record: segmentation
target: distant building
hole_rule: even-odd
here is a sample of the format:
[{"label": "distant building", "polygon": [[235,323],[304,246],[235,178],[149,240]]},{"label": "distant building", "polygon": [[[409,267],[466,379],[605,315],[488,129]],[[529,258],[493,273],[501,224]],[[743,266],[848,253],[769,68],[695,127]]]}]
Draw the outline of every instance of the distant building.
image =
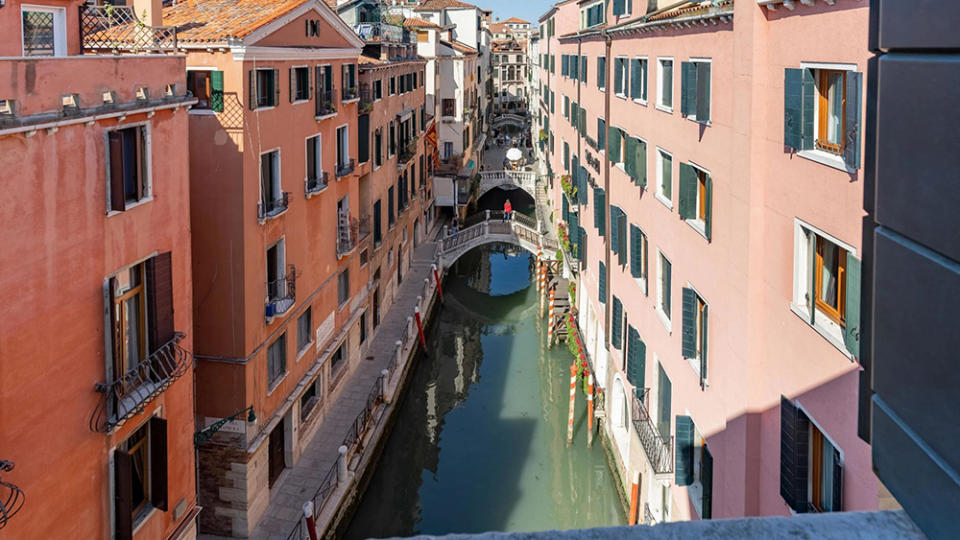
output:
[{"label": "distant building", "polygon": [[517,114],[526,114],[527,108],[527,90],[530,80],[527,53],[528,41],[520,42],[513,40],[493,42],[491,49],[493,65],[494,97],[493,110],[494,114],[508,113]]}]

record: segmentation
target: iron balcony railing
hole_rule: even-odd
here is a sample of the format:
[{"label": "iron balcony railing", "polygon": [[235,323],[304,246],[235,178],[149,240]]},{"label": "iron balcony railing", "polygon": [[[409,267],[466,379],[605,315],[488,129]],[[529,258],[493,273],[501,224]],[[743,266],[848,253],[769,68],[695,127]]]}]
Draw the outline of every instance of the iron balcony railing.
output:
[{"label": "iron balcony railing", "polygon": [[356,247],[359,235],[359,219],[350,217],[348,214],[339,214],[338,219],[337,252],[337,256],[340,257],[347,255]]},{"label": "iron balcony railing", "polygon": [[328,173],[323,170],[320,174],[314,177],[305,179],[305,193],[308,197],[313,194],[317,193],[324,189],[328,184]]},{"label": "iron balcony railing", "polygon": [[372,233],[372,220],[370,215],[366,215],[359,218],[358,223],[358,242],[361,242]]},{"label": "iron balcony railing", "polygon": [[650,508],[648,503],[644,503],[644,512],[643,523],[646,525],[653,525],[657,524],[657,521],[653,515]]},{"label": "iron balcony railing", "polygon": [[319,117],[333,114],[337,112],[334,102],[334,89],[332,86],[331,88],[321,89],[316,92],[316,109],[315,116]]},{"label": "iron balcony railing", "polygon": [[97,432],[108,433],[131,417],[142,411],[146,405],[158,396],[172,383],[186,373],[193,363],[192,353],[177,345],[186,335],[177,331],[172,339],[157,349],[135,367],[111,380],[95,384],[95,390],[102,395],[90,418],[90,429]]},{"label": "iron balcony railing", "polygon": [[381,23],[361,23],[354,26],[355,31],[361,39],[371,43],[382,42],[409,43],[415,43],[415,33],[414,33],[403,27],[380,22]]},{"label": "iron balcony railing", "polygon": [[285,313],[294,305],[296,294],[296,269],[294,265],[288,265],[287,274],[277,279],[267,282],[267,298],[265,310],[265,315],[268,319]]},{"label": "iron balcony railing", "polygon": [[258,219],[262,221],[268,218],[276,216],[282,213],[288,208],[289,200],[289,192],[282,192],[277,198],[268,200],[261,200],[258,204]]},{"label": "iron balcony railing", "polygon": [[417,152],[417,147],[418,137],[413,137],[408,143],[401,147],[398,158],[398,168],[403,169],[410,160],[414,158]]},{"label": "iron balcony railing", "polygon": [[172,51],[177,50],[177,28],[173,26],[147,26],[140,21],[131,6],[95,5],[84,4],[80,6],[80,27],[82,48],[86,51],[122,51],[134,53]]},{"label": "iron balcony railing", "polygon": [[650,415],[647,402],[649,398],[649,389],[645,388],[640,391],[640,395],[633,396],[632,420],[645,453],[655,473],[660,474],[672,473],[674,465],[673,454],[673,437],[663,437]]},{"label": "iron balcony railing", "polygon": [[362,84],[359,91],[360,100],[359,105],[359,110],[361,114],[371,112],[373,108],[373,104],[374,100],[372,91],[367,84]]},{"label": "iron balcony railing", "polygon": [[[0,476],[0,531],[4,528],[10,519],[21,510],[25,501],[25,495],[22,489],[15,484],[5,481]],[[13,471],[15,464],[13,461],[0,460],[0,473]]]},{"label": "iron balcony railing", "polygon": [[341,96],[344,101],[358,98],[359,92],[357,86],[345,86],[342,90],[342,96]]},{"label": "iron balcony railing", "polygon": [[345,161],[338,161],[337,166],[336,172],[338,178],[346,176],[354,171],[355,167],[355,160],[351,158]]}]

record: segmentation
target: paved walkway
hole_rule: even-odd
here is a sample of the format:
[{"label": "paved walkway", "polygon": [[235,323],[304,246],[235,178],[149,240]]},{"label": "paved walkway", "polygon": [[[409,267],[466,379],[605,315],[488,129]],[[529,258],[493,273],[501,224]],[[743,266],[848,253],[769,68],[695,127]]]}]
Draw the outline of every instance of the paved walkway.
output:
[{"label": "paved walkway", "polygon": [[[418,296],[422,293],[424,279],[430,276],[436,248],[436,241],[425,241],[415,250],[413,259],[401,285],[394,303],[384,317],[365,356],[373,356],[373,360],[360,360],[357,368],[338,384],[340,389],[315,435],[295,466],[284,471],[274,488],[269,506],[250,538],[261,540],[285,540],[302,516],[302,504],[313,496],[327,472],[336,462],[339,447],[355,419],[363,409],[370,390],[395,353],[397,340],[401,340],[407,326],[407,319],[413,312]],[[201,539],[213,540],[216,536],[200,535]]]}]

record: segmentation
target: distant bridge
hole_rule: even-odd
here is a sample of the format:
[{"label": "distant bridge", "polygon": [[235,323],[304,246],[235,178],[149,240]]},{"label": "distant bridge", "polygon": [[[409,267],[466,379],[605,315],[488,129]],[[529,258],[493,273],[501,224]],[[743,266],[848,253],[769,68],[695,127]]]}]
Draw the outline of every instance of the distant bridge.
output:
[{"label": "distant bridge", "polygon": [[499,171],[480,172],[481,180],[478,192],[478,198],[492,189],[499,187],[510,189],[518,188],[523,190],[529,194],[532,198],[536,197],[535,187],[537,174],[533,171],[518,171],[503,170]]},{"label": "distant bridge", "polygon": [[491,123],[492,127],[499,128],[505,125],[512,125],[518,127],[523,127],[525,124],[528,117],[524,115],[505,113],[494,118]]}]

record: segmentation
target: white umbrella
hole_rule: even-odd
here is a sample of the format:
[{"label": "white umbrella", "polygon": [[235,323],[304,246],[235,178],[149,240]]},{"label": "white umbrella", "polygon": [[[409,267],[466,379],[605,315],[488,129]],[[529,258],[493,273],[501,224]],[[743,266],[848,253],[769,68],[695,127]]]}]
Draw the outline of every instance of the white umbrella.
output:
[{"label": "white umbrella", "polygon": [[518,161],[522,159],[522,152],[517,148],[510,148],[506,154],[507,159],[511,161]]}]

